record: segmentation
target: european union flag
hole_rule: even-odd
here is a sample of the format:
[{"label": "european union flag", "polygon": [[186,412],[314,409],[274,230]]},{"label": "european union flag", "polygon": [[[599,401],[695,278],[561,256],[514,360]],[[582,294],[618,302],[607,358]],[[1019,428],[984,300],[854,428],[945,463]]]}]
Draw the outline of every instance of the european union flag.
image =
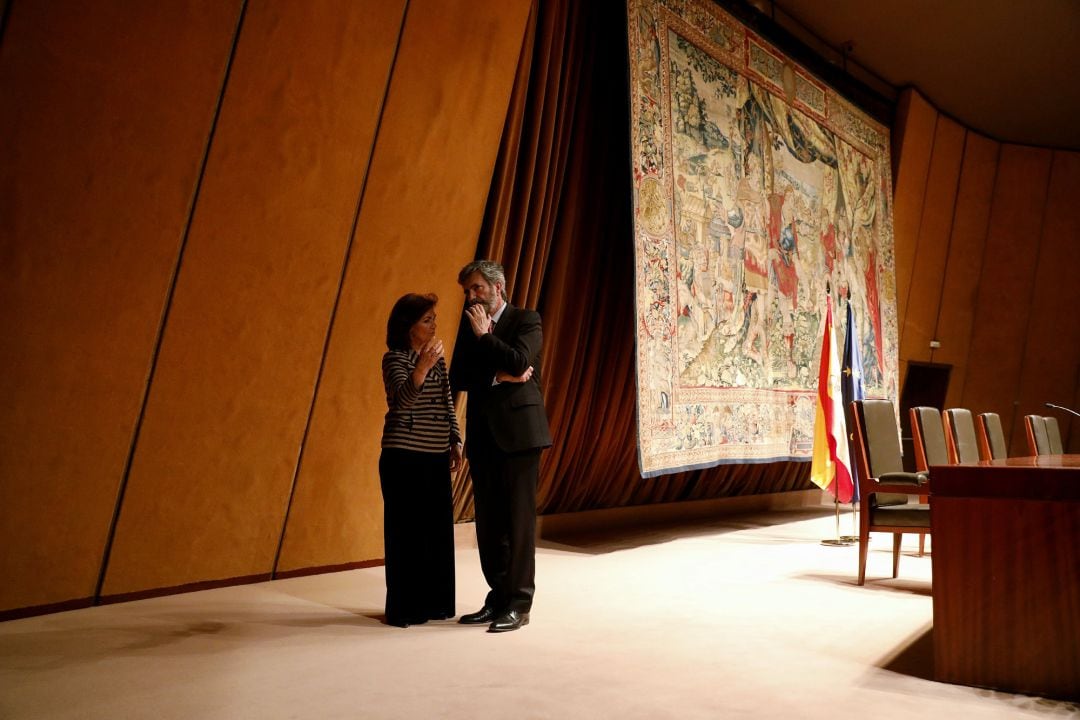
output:
[{"label": "european union flag", "polygon": [[[846,336],[844,346],[841,375],[841,394],[847,423],[849,446],[855,442],[850,429],[855,426],[851,416],[850,403],[854,400],[864,399],[863,378],[862,364],[852,306],[848,297],[846,317]],[[860,495],[856,464],[852,462],[851,471],[854,488],[852,502],[858,502]]]}]

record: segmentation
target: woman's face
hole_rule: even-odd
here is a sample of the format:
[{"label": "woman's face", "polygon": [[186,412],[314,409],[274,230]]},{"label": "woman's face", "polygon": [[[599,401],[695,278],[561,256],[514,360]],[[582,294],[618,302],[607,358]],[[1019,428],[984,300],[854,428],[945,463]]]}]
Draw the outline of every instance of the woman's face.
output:
[{"label": "woman's face", "polygon": [[415,323],[411,327],[409,332],[411,345],[414,349],[418,350],[435,337],[436,327],[436,314],[433,306]]}]

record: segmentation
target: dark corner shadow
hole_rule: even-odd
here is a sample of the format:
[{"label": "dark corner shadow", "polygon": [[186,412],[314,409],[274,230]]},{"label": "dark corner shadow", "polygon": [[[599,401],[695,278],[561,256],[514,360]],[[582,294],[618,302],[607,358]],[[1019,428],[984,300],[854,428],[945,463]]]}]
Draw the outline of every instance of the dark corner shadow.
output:
[{"label": "dark corner shadow", "polygon": [[827,583],[837,585],[845,585],[857,588],[861,591],[876,592],[902,593],[927,597],[932,597],[932,585],[930,581],[914,580],[906,580],[902,578],[875,578],[867,577],[863,586],[858,586],[856,573],[853,567],[853,572],[848,574],[806,573],[794,576],[795,579],[800,579]]},{"label": "dark corner shadow", "polygon": [[[885,671],[922,680],[939,683],[945,686],[950,685],[935,678],[933,625],[929,625],[926,629],[911,636],[893,653],[882,659],[876,666]],[[1080,717],[1080,702],[1068,699],[1056,699],[979,687],[974,687],[980,696],[993,699],[1012,709],[1016,715],[1022,714],[1026,717],[1041,715],[1048,717]]]},{"label": "dark corner shadow", "polygon": [[[215,612],[211,610],[175,611],[141,614],[133,622],[100,624],[93,627],[55,628],[7,634],[0,638],[0,661],[25,669],[45,670],[91,664],[110,657],[139,656],[148,651],[163,651],[177,655],[229,652],[238,644],[245,644],[259,639],[272,640],[288,635],[295,629],[330,627],[373,629],[384,624],[382,616],[372,609],[333,608],[347,614],[334,613],[298,615],[261,612],[257,610]],[[260,634],[254,627],[274,628]],[[194,640],[210,642],[186,642]]]},{"label": "dark corner shadow", "polygon": [[[805,507],[786,510],[737,515],[728,515],[710,518],[690,518],[681,520],[645,521],[635,524],[622,524],[605,527],[556,529],[543,531],[537,542],[537,548],[592,555],[598,555],[660,544],[688,538],[726,534],[739,531],[772,527],[781,528],[785,525],[817,518],[834,513],[832,508]],[[780,534],[773,538],[755,538],[755,542],[776,544],[800,542],[800,537]]]},{"label": "dark corner shadow", "polygon": [[881,664],[881,668],[890,672],[925,680],[934,681],[933,627],[929,626],[926,630],[912,638],[909,642]]}]

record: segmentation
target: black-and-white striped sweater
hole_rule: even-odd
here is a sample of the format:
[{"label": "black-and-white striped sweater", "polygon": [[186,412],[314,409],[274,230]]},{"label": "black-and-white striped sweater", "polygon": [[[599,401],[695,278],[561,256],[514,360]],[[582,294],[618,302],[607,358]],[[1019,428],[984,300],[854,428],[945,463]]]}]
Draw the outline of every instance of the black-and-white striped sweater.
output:
[{"label": "black-and-white striped sweater", "polygon": [[413,384],[411,376],[419,357],[417,353],[411,350],[390,350],[383,355],[382,368],[388,408],[384,423],[382,447],[437,453],[449,451],[451,444],[460,441],[461,435],[454,410],[445,361],[441,358],[429,371],[421,388],[417,389]]}]

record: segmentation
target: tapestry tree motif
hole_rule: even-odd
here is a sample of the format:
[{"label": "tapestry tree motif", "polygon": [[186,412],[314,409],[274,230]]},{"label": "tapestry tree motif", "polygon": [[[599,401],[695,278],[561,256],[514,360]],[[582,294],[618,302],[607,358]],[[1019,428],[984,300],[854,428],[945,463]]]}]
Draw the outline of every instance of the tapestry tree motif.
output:
[{"label": "tapestry tree motif", "polygon": [[897,397],[897,340],[888,130],[707,0],[629,0],[629,20],[635,232],[639,457],[643,476],[723,463],[810,459],[821,332],[827,290],[835,295],[838,311],[848,296],[855,312],[867,397]]}]

